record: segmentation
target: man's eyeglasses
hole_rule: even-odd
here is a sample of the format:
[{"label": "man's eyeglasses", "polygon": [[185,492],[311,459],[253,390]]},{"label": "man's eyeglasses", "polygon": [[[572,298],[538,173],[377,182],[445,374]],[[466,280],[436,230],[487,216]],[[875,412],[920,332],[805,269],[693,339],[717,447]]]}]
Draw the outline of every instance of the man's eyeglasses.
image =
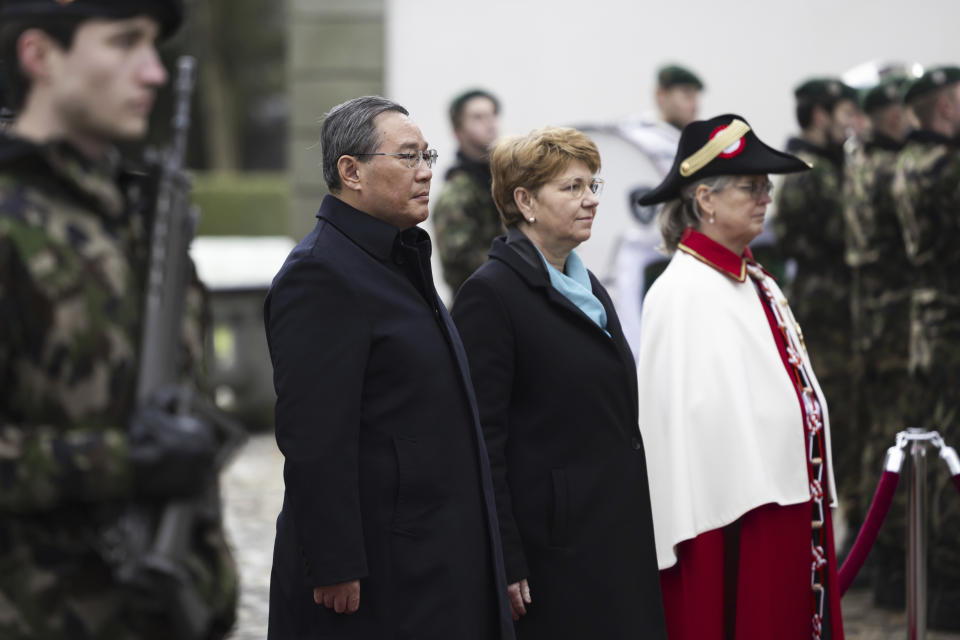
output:
[{"label": "man's eyeglasses", "polygon": [[432,168],[436,162],[439,153],[434,149],[428,149],[426,150],[419,150],[415,152],[395,153],[385,153],[383,152],[352,154],[358,157],[367,156],[392,156],[402,158],[406,161],[407,167],[412,169],[420,166],[421,162],[426,162],[428,168]]},{"label": "man's eyeglasses", "polygon": [[587,181],[580,179],[575,179],[569,183],[561,186],[561,191],[567,194],[573,199],[580,200],[589,187],[590,192],[599,197],[603,190],[604,180],[596,178]]},{"label": "man's eyeglasses", "polygon": [[770,195],[774,187],[773,183],[768,180],[761,182],[754,182],[746,184],[737,184],[737,188],[749,194],[754,200],[759,200],[766,196]]}]

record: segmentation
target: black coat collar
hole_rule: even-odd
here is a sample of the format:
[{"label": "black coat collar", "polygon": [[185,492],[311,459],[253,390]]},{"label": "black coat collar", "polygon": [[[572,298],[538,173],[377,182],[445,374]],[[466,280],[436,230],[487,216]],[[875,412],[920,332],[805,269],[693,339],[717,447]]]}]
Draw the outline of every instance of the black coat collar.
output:
[{"label": "black coat collar", "polygon": [[367,252],[384,262],[396,257],[396,253],[400,248],[413,249],[423,258],[429,259],[432,250],[428,234],[417,226],[401,231],[392,225],[356,209],[332,195],[325,195],[316,217],[327,221]]},{"label": "black coat collar", "polygon": [[[529,238],[513,225],[508,228],[508,234],[495,239],[489,253],[490,258],[504,263],[520,276],[531,288],[542,289],[549,302],[577,319],[585,329],[615,351],[624,368],[626,391],[635,403],[637,395],[635,362],[632,352],[624,334],[613,304],[606,292],[594,275],[590,272],[591,288],[605,309],[607,316],[606,332],[550,284],[549,274],[538,251]],[[627,438],[632,437],[633,431],[622,431]]]},{"label": "black coat collar", "polygon": [[[539,252],[527,236],[515,226],[511,226],[506,236],[497,237],[491,246],[490,257],[503,262],[516,272],[530,287],[544,290],[546,296],[551,303],[565,309],[590,325],[593,330],[603,333],[602,329],[579,308],[551,285],[548,271]],[[596,279],[591,272],[591,289],[604,306],[608,320],[607,330],[612,338],[618,332],[622,333],[614,309]]]}]

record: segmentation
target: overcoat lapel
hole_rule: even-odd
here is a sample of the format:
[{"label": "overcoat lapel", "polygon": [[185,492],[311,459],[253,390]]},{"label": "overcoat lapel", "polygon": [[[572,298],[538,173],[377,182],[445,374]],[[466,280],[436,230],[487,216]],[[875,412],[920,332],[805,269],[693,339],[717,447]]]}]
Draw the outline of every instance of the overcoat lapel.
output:
[{"label": "overcoat lapel", "polygon": [[[578,307],[571,302],[551,285],[545,268],[541,262],[535,262],[522,255],[517,250],[529,252],[539,261],[539,256],[528,238],[517,239],[513,236],[509,244],[501,237],[494,241],[489,256],[505,263],[519,275],[529,287],[542,291],[550,303],[562,313],[574,319],[586,331],[601,339],[605,347],[613,350],[628,374],[622,378],[635,408],[638,394],[636,383],[636,366],[610,298],[603,290],[594,276],[590,274],[592,290],[603,306],[607,315],[607,329],[609,336]],[[636,436],[636,429],[626,431],[622,425],[620,429],[623,436],[629,439]],[[529,247],[514,247],[525,244]],[[636,419],[633,426],[637,425]]]},{"label": "overcoat lapel", "polygon": [[[604,339],[608,339],[601,329],[584,313],[551,285],[545,267],[541,265],[537,268],[510,246],[498,239],[491,247],[490,256],[505,262],[524,279],[531,288],[542,289],[551,304],[573,315],[589,326],[591,331],[596,331],[603,335]],[[532,242],[529,246],[532,250]],[[524,242],[529,243],[529,239]]]},{"label": "overcoat lapel", "polygon": [[[434,295],[441,325],[454,355],[460,375],[460,380],[469,402],[474,429],[474,440],[477,445],[484,501],[486,507],[488,532],[492,545],[496,581],[498,585],[506,585],[506,573],[502,558],[502,545],[500,539],[500,531],[488,454],[479,416],[479,412],[467,358],[461,339],[449,313],[439,296],[434,289]],[[502,591],[498,598],[498,609],[502,638],[512,637],[512,616],[506,596],[506,592]]]}]

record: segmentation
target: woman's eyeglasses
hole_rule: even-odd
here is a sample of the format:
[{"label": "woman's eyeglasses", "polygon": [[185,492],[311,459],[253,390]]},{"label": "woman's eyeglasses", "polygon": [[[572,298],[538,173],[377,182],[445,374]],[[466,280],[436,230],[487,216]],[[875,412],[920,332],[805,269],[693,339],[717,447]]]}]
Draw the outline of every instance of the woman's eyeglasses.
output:
[{"label": "woman's eyeglasses", "polygon": [[766,196],[770,195],[774,187],[773,183],[768,180],[763,182],[756,182],[736,185],[737,188],[749,194],[754,200],[759,200]]},{"label": "woman's eyeglasses", "polygon": [[580,179],[576,179],[569,183],[561,186],[561,191],[567,194],[573,199],[578,199],[582,198],[588,187],[592,194],[599,197],[603,190],[604,180],[596,178],[587,181]]}]

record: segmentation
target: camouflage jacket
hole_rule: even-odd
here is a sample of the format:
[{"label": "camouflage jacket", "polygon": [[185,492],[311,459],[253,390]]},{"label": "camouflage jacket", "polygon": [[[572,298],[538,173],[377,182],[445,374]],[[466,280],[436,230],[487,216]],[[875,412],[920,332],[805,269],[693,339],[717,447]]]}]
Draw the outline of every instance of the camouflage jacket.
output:
[{"label": "camouflage jacket", "polygon": [[[143,215],[131,213],[121,185],[124,178],[114,161],[95,166],[66,144],[38,145],[0,133],[0,515],[0,637],[77,637],[66,627],[83,628],[88,637],[136,637],[121,633],[116,619],[125,612],[100,554],[103,528],[113,523],[132,497],[132,473],[127,453],[126,427],[134,407],[142,308],[142,287],[148,250]],[[212,523],[204,533],[198,571],[210,577],[203,591],[232,611],[237,582],[219,523]],[[199,293],[194,291],[187,307],[197,309]],[[196,327],[189,333],[195,338],[202,334]]]},{"label": "camouflage jacket", "polygon": [[911,134],[898,159],[893,187],[908,257],[919,268],[922,285],[954,293],[960,292],[960,279],[957,275],[960,264],[960,144],[930,131],[916,131]]},{"label": "camouflage jacket", "polygon": [[15,138],[4,138],[0,153],[0,430],[0,509],[26,513],[47,510],[78,501],[106,501],[127,497],[131,484],[126,455],[125,424],[133,409],[142,277],[133,258],[142,228],[128,220],[124,197],[114,182],[112,167],[90,167],[66,145],[41,148]]},{"label": "camouflage jacket", "polygon": [[458,164],[449,170],[433,211],[434,238],[442,264],[444,278],[454,294],[469,276],[486,261],[493,239],[504,233],[500,217],[490,192],[490,173],[489,164],[469,160],[458,151]]},{"label": "camouflage jacket", "polygon": [[917,269],[912,299],[912,318],[910,357],[911,367],[926,370],[938,366],[955,369],[960,366],[960,240],[960,144],[931,131],[915,131],[909,138],[897,161],[893,190],[908,258]]},{"label": "camouflage jacket", "polygon": [[878,135],[861,143],[851,143],[846,156],[844,190],[844,215],[846,234],[846,260],[852,271],[851,293],[853,308],[854,347],[869,360],[869,365],[884,370],[906,370],[909,335],[909,298],[914,274],[905,251],[892,188],[898,154],[903,145],[885,136]]},{"label": "camouflage jacket", "polygon": [[803,331],[805,341],[818,375],[824,376],[847,369],[851,350],[849,293],[851,273],[845,262],[844,227],[842,185],[842,155],[794,138],[788,143],[787,150],[813,166],[811,170],[787,175],[776,193],[776,214],[771,224],[777,238],[777,251],[782,257],[795,263],[795,274],[785,287],[794,314]]}]

